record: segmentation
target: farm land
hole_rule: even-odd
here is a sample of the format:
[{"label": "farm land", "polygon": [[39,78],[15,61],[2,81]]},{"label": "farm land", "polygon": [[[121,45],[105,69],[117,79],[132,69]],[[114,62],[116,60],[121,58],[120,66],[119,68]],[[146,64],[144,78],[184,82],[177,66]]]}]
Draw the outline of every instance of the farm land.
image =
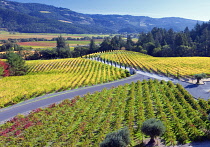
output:
[{"label": "farm land", "polygon": [[[210,128],[210,124],[206,121],[208,116],[207,112],[210,108],[210,101],[201,99],[195,100],[181,85],[163,81],[153,80],[144,80],[136,83],[128,84],[92,94],[88,94],[83,97],[76,97],[72,100],[65,100],[58,105],[54,104],[44,109],[39,108],[33,111],[27,116],[20,115],[0,126],[0,146],[78,146],[97,146],[105,137],[109,133],[125,126],[129,127],[131,135],[132,145],[137,145],[142,143],[148,137],[140,132],[140,128],[144,120],[154,117],[160,119],[166,127],[166,133],[161,138],[166,146],[189,143],[193,141],[202,140],[210,137],[207,130]],[[117,68],[99,62],[86,59],[75,58],[69,59],[43,60],[29,61],[25,61],[29,68],[28,74],[20,77],[16,76],[3,78],[0,82],[2,86],[0,90],[0,109],[44,94],[56,92],[104,83],[127,77],[128,76],[125,70]],[[110,62],[133,67],[148,72],[176,77],[190,77],[194,74],[203,72],[210,76],[210,71],[209,67],[210,61],[208,57],[187,57],[165,58],[157,58],[139,53],[120,50],[93,54],[89,56],[100,56],[104,60]],[[3,32],[5,38],[29,38],[33,37],[51,39],[59,36],[60,34],[20,34],[9,34]],[[49,48],[57,46],[55,41],[40,41],[38,42],[25,42],[17,43],[21,46],[25,46],[35,48]],[[70,46],[79,45],[89,45],[89,40],[72,40],[67,42]],[[63,37],[83,37],[88,35],[72,35],[64,34]],[[98,45],[103,40],[95,40]]]},{"label": "farm land", "polygon": [[144,71],[159,74],[163,74],[167,76],[172,76],[176,78],[182,78],[180,77],[187,78],[193,78],[194,73],[195,74],[204,73],[208,75],[209,77],[210,73],[210,67],[209,69],[210,62],[210,58],[208,57],[154,57],[140,53],[129,51],[119,50],[114,51],[101,53],[91,55],[93,56],[97,55],[96,56],[100,55],[101,58],[110,61],[115,62],[119,64],[130,66]]},{"label": "farm land", "polygon": [[44,94],[78,88],[78,87],[89,86],[103,83],[123,78],[127,77],[126,76],[125,70],[119,69],[99,62],[78,58],[71,58],[67,59],[43,60],[25,61],[29,69],[27,75],[21,76],[12,76],[3,78],[0,82],[1,84],[0,95],[1,99],[0,104],[0,108],[26,100],[32,98],[37,97]]},{"label": "farm land", "polygon": [[[35,42],[22,42],[16,43],[19,45],[23,47],[41,48],[51,48],[56,47],[56,41],[37,41]],[[74,48],[72,47],[74,46],[82,46],[89,45],[90,41],[91,40],[75,40],[71,41],[66,41],[66,43],[70,45],[70,47]],[[95,43],[98,44],[99,44],[104,40],[100,39],[95,39]]]},{"label": "farm land", "polygon": [[177,144],[184,144],[196,140],[201,140],[207,136],[208,132],[206,131],[209,127],[209,123],[206,121],[207,115],[206,110],[209,109],[209,102],[201,99],[197,101],[180,85],[174,85],[170,80],[169,82],[154,80],[144,80],[111,89],[110,90],[104,89],[100,92],[97,92],[93,94],[88,94],[83,97],[76,97],[72,100],[65,100],[61,103],[57,105],[53,104],[47,108],[43,109],[38,108],[25,117],[20,115],[0,127],[1,140],[0,145],[13,146],[13,145],[20,146],[71,146],[94,147],[100,144],[108,133],[119,129],[125,126],[128,126],[131,136],[131,142],[132,146],[140,145],[147,136],[141,133],[140,129],[143,122],[147,119],[156,117],[162,121],[166,127],[166,132],[161,138],[166,146],[173,146]]},{"label": "farm land", "polygon": [[108,36],[107,37],[110,35],[91,34],[59,34],[43,33],[11,33],[4,31],[0,31],[0,40],[7,40],[9,38],[15,39],[22,38],[41,38],[50,39],[55,38],[61,35],[65,38],[70,37],[75,38],[90,37],[94,36],[95,37],[99,36],[104,37]]},{"label": "farm land", "polygon": [[[61,35],[65,38],[69,37],[77,39],[85,37],[99,37],[97,36],[103,37],[110,36],[108,35],[88,34],[52,34],[42,33],[38,34],[32,33],[11,33],[3,31],[0,31],[0,40],[8,40],[9,38],[13,39],[17,39],[34,38],[42,38],[50,40],[50,39],[55,38],[56,38]],[[42,48],[52,48],[56,46],[56,41],[35,41],[31,42],[17,42],[17,44],[23,47],[30,47],[35,49]],[[89,45],[90,41],[91,40],[69,40],[65,42],[68,43],[70,46],[72,51],[74,48],[74,46],[82,46]],[[95,43],[98,44],[102,42],[104,40],[100,39],[95,39]]]}]

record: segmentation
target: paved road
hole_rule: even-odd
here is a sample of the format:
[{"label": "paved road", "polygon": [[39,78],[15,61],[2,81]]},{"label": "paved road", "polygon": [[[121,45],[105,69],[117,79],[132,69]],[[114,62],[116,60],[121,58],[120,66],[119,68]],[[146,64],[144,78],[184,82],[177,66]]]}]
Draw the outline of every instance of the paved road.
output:
[{"label": "paved road", "polygon": [[117,81],[111,82],[104,84],[97,85],[89,87],[85,87],[72,90],[69,90],[61,92],[50,94],[49,94],[39,97],[11,106],[7,108],[0,109],[0,124],[4,122],[5,121],[10,119],[18,114],[20,114],[30,112],[30,111],[40,107],[45,107],[48,105],[55,103],[57,103],[65,99],[71,99],[75,97],[76,96],[82,96],[88,93],[92,93],[96,91],[100,91],[104,88],[110,88],[114,86],[122,85],[126,83],[136,82],[136,81],[145,79],[150,77],[139,75],[141,74],[136,74],[136,75],[123,79]]},{"label": "paved road", "polygon": [[210,91],[209,93],[210,87],[210,82],[205,82],[205,84],[204,85],[200,85],[194,84],[188,82],[182,81],[168,77],[158,75],[150,73],[139,71],[137,71],[138,74],[153,78],[161,80],[169,81],[169,80],[173,82],[174,83],[178,83],[182,85],[192,96],[193,94],[193,97],[198,98],[210,99]]},{"label": "paved road", "polygon": [[[146,80],[149,76],[149,78],[162,80],[169,81],[169,80],[173,82],[174,83],[178,83],[182,85],[192,96],[193,94],[193,97],[198,98],[210,99],[210,82],[205,82],[205,84],[203,85],[192,84],[186,81],[187,82],[183,81],[182,81],[168,77],[163,76],[150,73],[146,72],[145,72],[138,70],[137,73],[143,76],[145,76],[145,78]],[[117,65],[116,66],[116,67],[125,69],[125,67]],[[99,61],[97,60],[98,58],[96,57],[91,59],[94,60]],[[105,62],[105,64],[107,64],[111,65],[110,62]],[[131,69],[127,68],[128,71]],[[113,65],[114,67],[114,64]]]},{"label": "paved road", "polygon": [[166,81],[170,80],[174,82],[175,83],[179,83],[185,87],[189,92],[191,94],[196,98],[203,97],[201,98],[209,99],[210,97],[210,93],[206,91],[210,89],[210,83],[206,83],[205,85],[196,85],[174,79],[153,74],[140,71],[137,71],[137,74],[127,78],[112,82],[111,82],[104,84],[87,87],[80,88],[73,90],[69,90],[61,92],[46,95],[20,103],[7,108],[0,109],[0,124],[5,122],[5,121],[10,119],[18,114],[22,114],[30,112],[30,111],[40,107],[45,107],[49,105],[54,103],[58,103],[63,100],[66,99],[71,99],[75,97],[76,96],[82,96],[88,93],[92,93],[96,91],[100,91],[104,88],[109,88],[113,87],[127,83],[135,82],[139,80],[148,79],[152,78],[153,79],[166,80]]}]

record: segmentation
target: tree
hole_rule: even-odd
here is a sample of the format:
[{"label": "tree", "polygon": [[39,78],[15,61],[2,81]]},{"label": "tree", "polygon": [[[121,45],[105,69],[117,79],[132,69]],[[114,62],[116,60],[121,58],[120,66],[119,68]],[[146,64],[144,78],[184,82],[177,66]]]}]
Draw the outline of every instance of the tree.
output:
[{"label": "tree", "polygon": [[150,136],[151,138],[149,142],[149,143],[153,144],[155,143],[155,139],[157,136],[161,136],[165,131],[165,127],[161,121],[154,118],[150,118],[152,119],[149,119],[144,122],[143,123],[142,128],[141,126],[141,131],[146,135]]},{"label": "tree", "polygon": [[4,77],[9,76],[9,68],[8,64],[3,61],[0,60],[0,77],[3,76]]},{"label": "tree", "polygon": [[58,54],[56,50],[44,49],[46,50],[41,50],[40,52],[41,56],[40,57],[44,59],[54,59],[59,56],[58,55]]},{"label": "tree", "polygon": [[130,136],[129,131],[127,127],[126,127],[122,129],[108,134],[105,138],[105,139],[100,145],[100,147],[125,147],[129,145],[130,143]]},{"label": "tree", "polygon": [[133,43],[132,39],[130,35],[127,36],[126,46],[126,50],[133,50],[134,42]]},{"label": "tree", "polygon": [[15,53],[8,53],[7,56],[7,62],[9,65],[9,69],[11,77],[12,76],[18,76],[25,75],[27,73],[27,69],[28,69],[26,65],[25,66],[25,62],[21,56]]},{"label": "tree", "polygon": [[66,39],[61,36],[59,36],[56,41],[57,42],[57,46],[55,47],[59,48],[63,48],[67,47],[67,45],[65,41],[65,40]]},{"label": "tree", "polygon": [[91,39],[90,42],[89,47],[90,53],[92,53],[96,52],[97,48],[96,44],[95,43],[94,39]]},{"label": "tree", "polygon": [[200,84],[199,83],[201,79],[206,78],[206,74],[204,73],[200,74],[195,74],[194,76],[197,80],[196,84]]},{"label": "tree", "polygon": [[151,42],[147,42],[149,43],[146,43],[144,47],[147,51],[147,54],[152,55],[153,55],[153,51],[155,48],[155,44]]},{"label": "tree", "polygon": [[110,44],[110,40],[107,36],[100,45],[99,51],[102,51],[111,50],[112,48]]},{"label": "tree", "polygon": [[123,40],[121,36],[114,36],[111,40],[110,44],[112,48],[110,49],[113,50],[119,50],[123,47],[125,47],[125,45],[126,45],[124,40]]},{"label": "tree", "polygon": [[68,58],[72,56],[70,50],[69,46],[70,45],[66,44],[65,40],[66,39],[61,36],[60,35],[57,39],[57,44],[56,48],[57,56],[60,58]]}]

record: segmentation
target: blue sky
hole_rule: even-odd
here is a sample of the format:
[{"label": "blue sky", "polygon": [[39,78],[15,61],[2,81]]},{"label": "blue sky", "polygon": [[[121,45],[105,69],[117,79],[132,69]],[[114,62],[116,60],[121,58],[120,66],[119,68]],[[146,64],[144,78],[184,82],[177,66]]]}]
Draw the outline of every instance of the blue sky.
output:
[{"label": "blue sky", "polygon": [[126,15],[126,14],[138,16],[147,16],[155,18],[168,17],[180,17],[198,20],[210,21],[210,0],[12,0],[12,1],[36,3],[42,3],[52,5],[59,7],[69,8],[70,9],[77,12],[89,14],[119,14]]}]

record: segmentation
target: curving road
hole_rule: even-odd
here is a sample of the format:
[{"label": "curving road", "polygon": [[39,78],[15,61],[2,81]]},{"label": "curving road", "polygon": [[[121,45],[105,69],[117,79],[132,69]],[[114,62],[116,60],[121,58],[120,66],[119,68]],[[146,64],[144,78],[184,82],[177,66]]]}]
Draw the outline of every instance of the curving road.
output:
[{"label": "curving road", "polygon": [[49,94],[42,96],[29,100],[25,101],[15,105],[5,108],[0,109],[0,124],[12,118],[18,114],[22,114],[27,113],[37,108],[44,107],[54,103],[58,103],[63,100],[66,99],[71,99],[75,97],[76,96],[82,96],[88,93],[92,93],[96,91],[100,91],[104,88],[109,88],[125,84],[126,83],[136,82],[136,81],[145,79],[150,77],[142,76],[139,74],[137,74],[130,77],[112,82],[107,83],[103,84],[96,85],[94,86],[78,88],[78,89],[69,90],[61,92]]},{"label": "curving road", "polygon": [[82,96],[88,93],[92,93],[96,91],[100,91],[104,88],[109,88],[114,87],[128,83],[135,82],[139,80],[148,79],[152,78],[153,79],[164,80],[168,81],[169,80],[173,81],[174,83],[178,83],[184,86],[186,90],[196,98],[202,97],[203,98],[208,99],[210,98],[210,94],[208,91],[210,88],[210,83],[206,83],[205,85],[199,85],[192,84],[174,79],[162,76],[144,72],[141,71],[137,71],[137,74],[130,77],[112,82],[107,83],[88,87],[84,87],[72,90],[69,90],[61,92],[49,94],[25,101],[15,105],[5,108],[0,109],[0,124],[1,124],[17,115],[18,114],[26,114],[35,109],[42,107],[46,107],[51,104],[56,103],[58,103],[65,99],[71,99],[75,97],[76,96]]}]

